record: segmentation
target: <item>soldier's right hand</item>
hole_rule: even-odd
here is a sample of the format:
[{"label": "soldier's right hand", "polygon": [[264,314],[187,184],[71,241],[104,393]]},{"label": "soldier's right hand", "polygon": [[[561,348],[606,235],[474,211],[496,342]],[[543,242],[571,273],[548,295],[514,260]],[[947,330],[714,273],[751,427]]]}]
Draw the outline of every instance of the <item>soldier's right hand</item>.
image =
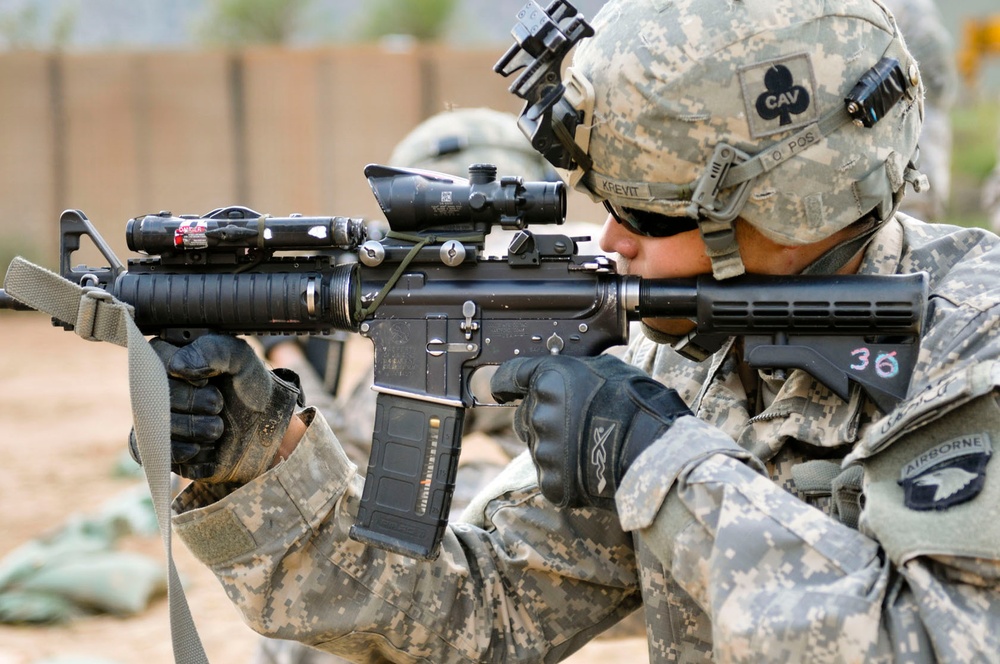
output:
[{"label": "soldier's right hand", "polygon": [[[211,483],[226,482],[246,483],[266,471],[272,462],[301,395],[294,372],[285,371],[270,372],[250,346],[241,339],[226,335],[206,335],[183,347],[177,347],[156,338],[151,343],[167,369],[170,395],[171,445],[172,471],[184,477]],[[133,430],[129,446],[132,456],[141,464]]]}]

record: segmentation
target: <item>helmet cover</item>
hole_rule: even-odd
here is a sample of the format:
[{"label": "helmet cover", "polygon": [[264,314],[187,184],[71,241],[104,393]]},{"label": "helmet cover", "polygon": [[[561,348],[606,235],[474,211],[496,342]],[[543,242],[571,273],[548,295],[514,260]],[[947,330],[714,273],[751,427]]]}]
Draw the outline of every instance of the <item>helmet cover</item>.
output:
[{"label": "helmet cover", "polygon": [[[573,57],[572,70],[593,85],[594,106],[588,150],[594,166],[580,182],[594,198],[670,216],[691,216],[691,192],[721,142],[753,157],[759,155],[764,169],[751,183],[739,215],[776,243],[794,245],[818,242],[876,209],[883,220],[898,202],[915,152],[923,114],[922,89],[915,61],[907,50],[891,16],[877,0],[610,0],[594,19],[595,36],[580,43]],[[845,106],[845,98],[861,77],[883,57],[896,58],[911,88],[872,128],[847,122],[830,131],[821,130],[821,120]]]}]

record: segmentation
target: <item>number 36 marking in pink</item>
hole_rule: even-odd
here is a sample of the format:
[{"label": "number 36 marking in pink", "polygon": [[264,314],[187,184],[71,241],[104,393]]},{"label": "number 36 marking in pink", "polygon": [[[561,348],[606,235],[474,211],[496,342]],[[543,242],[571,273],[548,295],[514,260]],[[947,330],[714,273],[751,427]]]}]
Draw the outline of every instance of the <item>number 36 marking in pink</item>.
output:
[{"label": "number 36 marking in pink", "polygon": [[[899,368],[897,359],[895,357],[896,351],[886,353],[880,353],[875,357],[874,366],[875,371],[878,376],[884,378],[891,378],[898,374]],[[867,369],[871,363],[871,352],[866,346],[852,351],[851,355],[856,359],[856,363],[851,365],[850,368],[857,371],[863,371]]]}]

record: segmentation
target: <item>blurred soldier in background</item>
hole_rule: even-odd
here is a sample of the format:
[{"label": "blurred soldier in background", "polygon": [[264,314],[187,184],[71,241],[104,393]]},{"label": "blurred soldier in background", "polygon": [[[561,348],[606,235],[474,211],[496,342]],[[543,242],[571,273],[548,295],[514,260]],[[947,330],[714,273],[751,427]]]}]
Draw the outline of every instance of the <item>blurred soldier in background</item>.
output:
[{"label": "blurred soldier in background", "polygon": [[908,48],[917,61],[925,87],[924,120],[919,140],[919,169],[929,178],[930,190],[908,192],[901,206],[901,211],[926,221],[942,221],[949,201],[951,182],[952,131],[950,121],[950,113],[957,93],[958,77],[953,44],[935,0],[882,0],[894,16]]},{"label": "blurred soldier in background", "polygon": [[[527,181],[558,180],[558,174],[521,134],[514,115],[487,108],[469,108],[442,112],[422,122],[398,143],[387,163],[397,167],[416,168],[466,177],[471,163],[490,163],[498,166],[498,176],[517,175]],[[351,460],[363,470],[367,466],[375,417],[376,393],[371,389],[374,379],[371,342],[350,334],[340,343],[348,344],[343,369],[335,353],[327,353],[332,341],[313,337],[276,337],[265,341],[266,355],[271,364],[297,371],[308,402],[323,412]],[[500,408],[479,408],[468,411],[451,516],[460,514],[473,496],[525,447],[511,430],[511,409]],[[252,663],[257,664],[333,664],[347,661],[295,642],[263,638]],[[505,255],[508,232],[494,231],[487,236],[487,255]],[[569,223],[551,231],[567,235],[596,233],[599,228]],[[337,382],[346,388],[341,394],[337,389]],[[331,376],[342,371],[354,375]],[[642,624],[636,624],[637,633],[642,633]],[[595,243],[587,251],[597,251]],[[488,395],[488,384],[481,392]],[[322,352],[309,352],[319,347]]]},{"label": "blurred soldier in background", "polygon": [[498,175],[517,175],[528,181],[556,181],[558,177],[554,170],[529,143],[517,126],[517,116],[487,108],[468,108],[441,112],[422,122],[397,144],[388,162],[392,166],[430,170],[463,177],[467,176],[470,163],[490,163],[498,165]]}]

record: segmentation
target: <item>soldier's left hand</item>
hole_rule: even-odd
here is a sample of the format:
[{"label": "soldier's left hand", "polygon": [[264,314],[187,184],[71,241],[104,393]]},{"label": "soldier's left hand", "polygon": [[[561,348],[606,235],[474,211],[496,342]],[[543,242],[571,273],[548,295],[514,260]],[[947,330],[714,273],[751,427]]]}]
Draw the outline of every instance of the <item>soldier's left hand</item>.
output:
[{"label": "soldier's left hand", "polygon": [[[173,472],[183,477],[210,483],[233,482],[246,483],[267,470],[273,462],[296,407],[301,405],[301,393],[294,373],[281,370],[269,371],[246,341],[229,335],[211,334],[200,337],[188,345],[176,347],[160,339],[152,339],[151,344],[166,367],[170,389],[171,458]],[[130,435],[129,448],[135,461],[141,463],[134,434]]]},{"label": "soldier's left hand", "polygon": [[538,471],[540,489],[547,499],[561,507],[595,506],[614,510],[614,494],[630,464],[671,426],[678,417],[692,414],[677,392],[656,381],[641,371],[610,355],[581,359],[564,356],[513,359],[501,365],[492,378],[491,391],[500,404],[522,399],[514,415],[514,430],[527,444]]}]

